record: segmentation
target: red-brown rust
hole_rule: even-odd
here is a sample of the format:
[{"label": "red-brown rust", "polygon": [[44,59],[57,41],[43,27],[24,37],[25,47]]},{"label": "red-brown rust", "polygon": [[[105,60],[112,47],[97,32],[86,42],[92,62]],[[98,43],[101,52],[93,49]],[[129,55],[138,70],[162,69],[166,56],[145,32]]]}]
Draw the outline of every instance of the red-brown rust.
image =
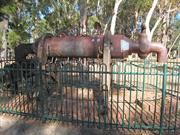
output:
[{"label": "red-brown rust", "polygon": [[145,58],[149,55],[148,54],[153,52],[157,53],[157,61],[159,62],[163,62],[163,63],[167,61],[167,49],[160,43],[151,43],[148,39],[146,34],[145,33],[141,33],[139,36],[138,43],[139,41],[139,47],[140,53],[138,53],[138,56],[141,58]]},{"label": "red-brown rust", "polygon": [[[98,48],[103,48],[104,44],[104,36],[100,35],[100,36],[93,37],[85,36],[71,36],[53,37],[47,38],[42,42],[41,43],[38,48],[43,47],[43,51],[38,55],[41,61],[46,54],[46,56],[65,57],[78,57],[85,58],[83,57],[92,58],[96,58],[99,52],[98,53]],[[111,53],[111,58],[124,58],[133,53],[137,53],[140,58],[146,58],[148,54],[153,52],[157,53],[157,61],[160,62],[166,62],[167,60],[167,52],[165,47],[159,43],[152,43],[147,40],[147,38],[146,34],[142,33],[139,36],[139,37],[138,41],[134,41],[122,35],[112,35],[109,37]]]},{"label": "red-brown rust", "polygon": [[157,54],[157,61],[160,62],[164,63],[167,62],[167,57],[168,59],[167,54],[167,49],[160,43],[152,43],[151,42],[150,47],[147,53],[156,52]]},{"label": "red-brown rust", "polygon": [[149,41],[146,34],[144,33],[140,33],[142,34],[139,34],[138,40],[139,48],[140,52],[145,53],[149,50],[151,42]]},{"label": "red-brown rust", "polygon": [[98,47],[103,45],[103,36],[99,36],[95,38],[79,36],[65,36],[65,37],[58,38],[60,37],[54,37],[50,39],[47,39],[47,43],[45,40],[46,43],[45,46],[48,51],[47,53],[51,56],[68,57],[96,57],[98,52]]},{"label": "red-brown rust", "polygon": [[138,44],[137,44],[128,38],[123,35],[112,35],[110,39],[111,43],[111,57],[114,58],[124,58],[132,54],[133,53],[137,53],[139,50]]},{"label": "red-brown rust", "polygon": [[152,43],[148,41],[147,36],[146,34],[142,33],[139,36],[138,41],[134,41],[122,35],[115,35],[111,36],[111,40],[110,38],[112,44],[111,57],[114,58],[124,58],[133,53],[137,53],[140,58],[145,59],[149,54],[150,53],[154,52],[157,53],[157,61],[160,62],[166,62],[167,60],[167,51],[165,47],[162,44],[158,43]]}]

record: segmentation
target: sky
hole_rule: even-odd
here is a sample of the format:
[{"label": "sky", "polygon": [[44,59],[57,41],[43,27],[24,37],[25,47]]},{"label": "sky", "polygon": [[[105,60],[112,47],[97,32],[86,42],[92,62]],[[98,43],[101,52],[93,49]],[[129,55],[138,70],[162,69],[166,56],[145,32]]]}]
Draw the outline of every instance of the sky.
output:
[{"label": "sky", "polygon": [[176,19],[180,21],[180,11],[179,11],[176,16]]}]

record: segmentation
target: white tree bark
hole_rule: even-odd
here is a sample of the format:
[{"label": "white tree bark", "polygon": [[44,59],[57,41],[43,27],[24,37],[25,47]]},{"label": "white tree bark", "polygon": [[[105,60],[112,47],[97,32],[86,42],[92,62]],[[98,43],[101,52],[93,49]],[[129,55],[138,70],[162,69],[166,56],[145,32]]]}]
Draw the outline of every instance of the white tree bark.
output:
[{"label": "white tree bark", "polygon": [[118,10],[119,6],[122,1],[123,0],[116,0],[115,3],[114,8],[114,12],[111,22],[111,26],[110,30],[112,35],[114,35],[115,31],[116,21]]},{"label": "white tree bark", "polygon": [[6,60],[7,58],[7,41],[6,37],[7,39],[6,35],[8,27],[8,20],[4,19],[3,22],[3,30],[2,43],[2,47],[4,50],[2,52],[1,57],[5,58]]},{"label": "white tree bark", "polygon": [[100,9],[102,9],[100,5],[100,0],[98,0],[96,10],[96,16],[99,16],[97,15],[102,13],[102,10]]},{"label": "white tree bark", "polygon": [[[150,26],[148,25],[150,25],[150,21],[152,17],[154,11],[157,5],[158,1],[159,0],[153,0],[152,6],[148,13],[148,14],[146,18],[145,25],[146,29],[146,33],[148,37],[148,40],[151,41],[152,39],[153,34],[155,30],[155,28],[152,29],[153,31],[150,30]],[[160,21],[157,20],[157,22],[155,26],[156,28],[157,26],[158,25]]]},{"label": "white tree bark", "polygon": [[166,14],[164,15],[163,19],[163,23],[162,28],[163,26],[162,35],[161,33],[162,36],[161,41],[165,47],[166,45],[167,47],[167,43],[170,38],[168,34],[168,32],[170,24],[171,17],[170,16],[172,12],[176,11],[176,8],[172,9],[171,10],[172,4],[173,3],[168,3],[167,0],[165,4],[166,6],[169,5],[169,7]]},{"label": "white tree bark", "polygon": [[[146,17],[145,25],[146,29],[146,33],[148,37],[148,39],[151,43],[153,35],[157,27],[161,21],[164,21],[163,24],[167,23],[166,20],[168,21],[170,21],[166,19],[165,16],[166,16],[168,17],[170,12],[173,12],[177,10],[177,8],[171,9],[171,4],[170,2],[169,9],[167,12],[167,15],[164,16],[160,15],[153,27],[154,28],[150,29],[150,22],[154,11],[158,3],[158,0],[153,0],[153,2],[150,10],[149,11],[147,16]],[[168,3],[168,2],[169,1],[165,0],[165,5],[169,4]],[[165,29],[164,30],[165,32]]]},{"label": "white tree bark", "polygon": [[172,45],[169,49],[168,54],[169,57],[171,52],[171,51],[174,46],[179,38],[180,38],[180,32],[175,39]]},{"label": "white tree bark", "polygon": [[87,2],[89,1],[85,0],[80,0],[80,34],[86,34],[87,26]]}]

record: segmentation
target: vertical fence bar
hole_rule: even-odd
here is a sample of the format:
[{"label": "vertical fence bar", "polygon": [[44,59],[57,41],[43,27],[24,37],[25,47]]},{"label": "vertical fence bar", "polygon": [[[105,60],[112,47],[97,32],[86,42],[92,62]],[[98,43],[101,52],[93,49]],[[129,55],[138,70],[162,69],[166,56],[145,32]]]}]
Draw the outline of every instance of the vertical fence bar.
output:
[{"label": "vertical fence bar", "polygon": [[[69,107],[66,109],[68,109],[68,118],[67,116],[68,120],[70,118],[72,122],[73,120],[73,112],[74,114],[73,105],[73,101],[74,103],[73,98],[73,89],[78,87],[76,86],[74,86],[74,77],[73,79],[74,70],[75,66],[73,65],[72,65],[70,73],[71,78],[68,79],[72,79],[71,85],[69,99],[68,100],[69,104],[68,102]],[[69,117],[70,113],[71,115],[71,117]]]},{"label": "vertical fence bar", "polygon": [[[118,84],[117,91],[117,108],[116,112],[117,110],[116,114],[117,112],[116,117],[116,127],[118,130],[119,118],[119,95],[120,87]],[[120,70],[120,65],[116,65],[118,66],[115,66],[115,68],[118,68],[118,72],[114,72],[116,73],[115,76],[117,75],[118,76],[117,81],[119,85],[120,83],[120,75],[121,77]],[[116,80],[115,79],[115,81],[116,81]],[[112,90],[113,90],[113,89],[112,88]]]},{"label": "vertical fence bar", "polygon": [[[21,81],[20,81],[22,85],[21,88],[20,92],[21,90],[21,94],[22,100],[20,104],[22,103],[22,111],[20,112],[24,113],[25,111],[25,99],[24,95],[25,93],[24,92],[25,88],[24,84],[25,86],[24,81],[24,79],[22,79],[23,77],[24,68],[22,67],[26,64],[24,63],[23,62],[20,66],[20,76],[21,80],[20,78]],[[18,72],[19,72],[19,69],[15,70]]]},{"label": "vertical fence bar", "polygon": [[[39,87],[39,91],[40,93],[39,94],[40,98],[39,96],[40,100],[40,112],[41,110],[40,115],[40,120],[41,118],[43,122],[45,120],[44,117],[45,119],[44,114],[45,114],[44,111],[44,87],[41,87],[44,85],[44,81],[42,77],[42,71],[43,69],[41,64],[39,64],[39,75],[38,80],[39,78],[39,85],[38,83]],[[38,108],[37,112],[39,110]],[[39,117],[39,114],[38,115]]]},{"label": "vertical fence bar", "polygon": [[[13,88],[14,89],[14,93],[15,97],[14,95],[15,99],[17,95],[18,100],[17,98],[18,101],[17,102],[18,104],[17,105],[19,104],[19,106],[17,106],[16,110],[16,113],[21,112],[21,106],[20,101],[21,103],[20,91],[22,91],[18,89],[18,84],[15,84]],[[14,64],[10,72],[12,73],[16,73],[15,74],[14,78],[16,75],[16,78],[20,78],[21,76],[20,77],[21,72],[20,68],[21,69],[20,65],[18,64],[15,66]],[[11,78],[10,84],[11,83],[13,83]],[[18,69],[17,65],[18,67],[19,65],[20,69]]]},{"label": "vertical fence bar", "polygon": [[163,79],[162,94],[161,108],[160,117],[160,125],[159,134],[162,135],[163,133],[163,125],[164,111],[165,104],[166,92],[166,88],[167,74],[167,66],[165,63],[163,66]]},{"label": "vertical fence bar", "polygon": [[71,72],[69,72],[73,70],[70,68],[72,68],[69,64],[68,62],[67,69],[65,69],[65,73],[67,76],[67,81],[65,83],[65,93],[66,93],[65,97],[66,95],[65,100],[65,110],[64,114],[65,112],[64,116],[66,116],[62,118],[65,118],[62,120],[67,120],[68,116],[68,84],[70,84],[70,88],[72,84],[70,82],[69,77],[69,73],[71,76]]},{"label": "vertical fence bar", "polygon": [[157,118],[156,120],[157,107],[157,103],[158,93],[158,83],[159,79],[158,72],[158,65],[156,65],[155,70],[156,70],[155,77],[156,75],[155,84],[155,97],[154,108],[153,121],[153,130],[154,130]]},{"label": "vertical fence bar", "polygon": [[142,91],[142,107],[140,117],[140,129],[142,129],[143,123],[143,116],[144,118],[143,113],[145,112],[144,109],[144,102],[145,90],[146,76],[147,76],[146,73],[146,68],[147,64],[146,61],[144,61],[143,66],[143,78]]},{"label": "vertical fence bar", "polygon": [[[90,99],[91,101],[90,97],[90,93],[89,92],[90,92],[90,88],[88,86],[88,90],[87,88],[88,91],[87,100],[87,113],[88,117],[87,115],[88,119],[87,117],[88,125],[89,128],[90,124],[89,126],[90,122]],[[92,77],[92,73],[89,73],[90,81],[93,79],[90,77]]]},{"label": "vertical fence bar", "polygon": [[63,120],[64,110],[64,99],[63,94],[65,94],[64,91],[64,82],[65,80],[64,73],[65,75],[64,68],[65,67],[67,66],[65,64],[64,67],[60,68],[59,72],[60,76],[60,103],[61,101],[60,106],[60,114],[61,120]]},{"label": "vertical fence bar", "polygon": [[111,97],[111,99],[107,101],[111,102],[110,103],[110,129],[114,128],[113,127],[113,92],[111,91],[112,92],[108,92],[108,98]]},{"label": "vertical fence bar", "polygon": [[134,95],[136,95],[135,100],[135,110],[134,119],[135,117],[134,121],[135,119],[134,124],[134,128],[138,127],[137,126],[138,120],[138,103],[137,105],[138,97],[138,93],[139,95],[138,91],[139,87],[138,83],[140,82],[139,79],[140,74],[139,76],[139,74],[140,70],[139,72],[139,67],[137,67],[136,80],[135,79],[136,83],[137,84],[135,84],[137,88],[136,90],[136,94]]},{"label": "vertical fence bar", "polygon": [[126,104],[125,100],[125,96],[126,84],[126,77],[127,73],[126,70],[127,64],[124,65],[124,69],[123,76],[124,74],[124,79],[123,88],[124,86],[123,91],[123,99],[122,104],[123,102],[122,114],[123,112],[122,117],[122,127],[124,130],[125,124],[125,104]]},{"label": "vertical fence bar", "polygon": [[[76,87],[76,121],[78,126],[79,113],[79,105],[78,92],[78,87]],[[79,81],[81,81],[81,78],[79,74]],[[80,70],[79,73],[80,74],[81,74]]]},{"label": "vertical fence bar", "polygon": [[176,109],[175,118],[175,122],[174,131],[175,129],[174,133],[176,134],[177,123],[178,119],[177,121],[178,117],[177,119],[178,115],[178,110],[179,106],[178,102],[179,98],[180,84],[180,66],[178,66],[178,79],[177,86],[178,84],[177,89],[176,102]]},{"label": "vertical fence bar", "polygon": [[[35,88],[34,84],[35,86],[34,82],[35,84],[34,80],[33,75],[36,71],[33,70],[36,70],[35,65],[35,63],[31,63],[30,70],[30,75],[32,75],[31,78],[31,82],[32,86],[31,87],[32,89],[29,95],[30,95],[31,100],[32,100],[30,105],[31,111],[31,115],[34,116],[34,104],[33,93],[34,95],[36,93]],[[37,97],[36,96],[36,98],[37,98]]]},{"label": "vertical fence bar", "polygon": [[[171,78],[169,79],[173,81],[171,81],[172,85],[170,86],[168,87],[170,87],[170,91],[167,92],[170,93],[171,97],[170,95],[170,104],[168,110],[169,108],[169,115],[168,113],[169,117],[168,120],[169,118],[168,123],[168,134],[170,134],[170,128],[172,127],[171,123],[172,124],[171,120],[172,121],[173,110],[172,105],[173,107],[173,96],[174,86],[173,88],[174,85],[172,84],[175,84],[174,78],[175,74],[174,75],[175,70],[174,72],[174,66],[172,66],[172,76],[168,77]],[[168,78],[167,79],[168,81]]]},{"label": "vertical fence bar", "polygon": [[[82,91],[81,96],[82,100],[81,103],[81,107],[82,111],[81,109],[82,113],[81,116],[82,116],[81,120],[82,118],[82,127],[84,124],[84,116],[86,109],[85,111],[84,101],[85,103],[84,96],[84,90],[86,89],[82,88],[81,89],[81,93]],[[85,67],[83,65],[81,68],[82,75],[84,76],[82,76],[84,80],[83,81],[84,83],[85,79],[86,79],[88,78],[85,78],[87,74],[85,71],[87,71],[83,68]],[[89,80],[85,80],[87,81]],[[86,64],[87,64],[87,63],[86,62]],[[85,64],[85,66],[86,66],[86,65]]]},{"label": "vertical fence bar", "polygon": [[130,64],[130,68],[129,75],[130,77],[128,81],[130,80],[129,93],[130,91],[129,97],[129,101],[128,114],[128,129],[130,129],[131,123],[131,108],[132,102],[131,104],[132,100],[131,102],[132,92],[132,66],[134,65]]},{"label": "vertical fence bar", "polygon": [[[95,104],[96,106],[95,101],[95,93],[93,88],[93,93],[92,106],[92,115],[93,119],[92,117],[93,125],[94,125],[96,120],[95,119],[95,107],[96,109]],[[98,75],[99,77],[99,69],[97,64],[97,69],[96,68],[95,66],[93,69],[93,71],[95,71],[98,69],[97,77]]]},{"label": "vertical fence bar", "polygon": [[40,91],[39,93],[40,87],[39,89],[40,85],[39,87],[40,83],[39,84],[40,80],[39,67],[41,66],[38,62],[37,66],[38,68],[36,70],[35,80],[37,88],[36,87],[35,94],[36,99],[35,106],[35,112],[33,112],[34,116],[38,117],[38,104],[40,97],[39,98]]}]

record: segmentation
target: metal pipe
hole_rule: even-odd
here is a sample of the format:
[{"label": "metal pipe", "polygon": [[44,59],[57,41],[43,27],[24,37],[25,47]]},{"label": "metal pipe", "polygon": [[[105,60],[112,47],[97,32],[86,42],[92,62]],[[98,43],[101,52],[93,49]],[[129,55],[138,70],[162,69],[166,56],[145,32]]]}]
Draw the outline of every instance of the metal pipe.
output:
[{"label": "metal pipe", "polygon": [[[86,36],[73,36],[53,37],[49,37],[42,40],[44,41],[39,43],[42,43],[37,47],[40,48],[40,47],[44,50],[38,49],[42,51],[39,55],[39,57],[49,56],[58,57],[78,57],[85,58],[83,57],[92,58],[96,58],[99,54],[99,50],[101,50],[102,52],[105,43],[104,42],[105,39],[103,35],[99,35],[101,36],[92,37]],[[110,44],[111,58],[124,58],[133,53],[137,53],[139,57],[145,59],[148,55],[148,54],[153,52],[157,53],[157,61],[160,62],[166,62],[167,60],[167,53],[166,48],[159,43],[152,43],[148,41],[147,36],[146,34],[142,33],[141,33],[138,40],[134,41],[128,38],[123,35],[110,35],[108,41],[109,39]],[[41,54],[41,53],[45,53],[46,54]]]},{"label": "metal pipe", "polygon": [[152,52],[156,52],[157,54],[157,61],[160,62],[164,63],[167,62],[168,57],[167,56],[167,49],[160,43],[151,43],[149,50],[150,51],[147,51],[148,54]]},{"label": "metal pipe", "polygon": [[111,57],[114,58],[124,58],[133,53],[137,53],[140,58],[145,59],[149,54],[150,53],[155,52],[153,53],[157,53],[157,61],[160,62],[166,62],[167,60],[167,49],[160,43],[152,43],[148,41],[147,36],[145,33],[141,33],[139,36],[138,41],[134,41],[122,35],[115,35],[111,36],[110,41],[111,39],[112,44],[111,51]]},{"label": "metal pipe", "polygon": [[166,62],[167,60],[167,49],[160,43],[151,43],[148,39],[146,34],[145,33],[141,33],[140,35],[139,33],[139,40],[138,38],[139,46],[140,53],[138,54],[140,58],[146,58],[148,54],[153,52],[157,53],[157,61],[160,62]]}]

